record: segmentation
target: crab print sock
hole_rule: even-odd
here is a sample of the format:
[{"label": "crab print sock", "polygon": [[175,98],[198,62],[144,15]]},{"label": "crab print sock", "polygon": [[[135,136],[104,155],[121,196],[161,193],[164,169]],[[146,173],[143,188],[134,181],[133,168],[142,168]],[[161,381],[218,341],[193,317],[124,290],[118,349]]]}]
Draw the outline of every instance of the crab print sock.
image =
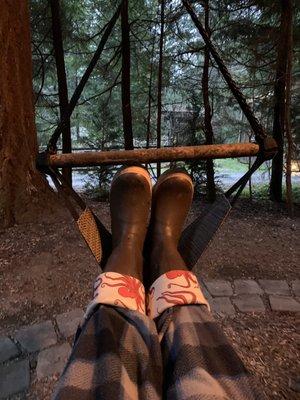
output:
[{"label": "crab print sock", "polygon": [[202,292],[197,279],[193,273],[187,270],[172,270],[160,276],[150,287],[147,299],[147,315],[153,319],[159,316],[168,308],[179,305],[196,304],[201,304],[206,305],[209,309],[209,305]]},{"label": "crab print sock", "polygon": [[99,275],[96,280],[94,286],[94,297],[87,309],[85,318],[88,318],[98,304],[103,304],[115,306],[132,310],[145,314],[145,290],[143,284],[137,279],[131,276],[113,272],[106,272]]}]

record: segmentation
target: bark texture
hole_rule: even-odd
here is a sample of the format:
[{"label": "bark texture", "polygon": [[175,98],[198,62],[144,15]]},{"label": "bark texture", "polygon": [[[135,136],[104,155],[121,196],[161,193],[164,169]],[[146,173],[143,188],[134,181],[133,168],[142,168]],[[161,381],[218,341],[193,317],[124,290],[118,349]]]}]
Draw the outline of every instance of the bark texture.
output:
[{"label": "bark texture", "polygon": [[140,149],[120,151],[119,150],[99,151],[90,151],[66,154],[58,154],[50,155],[49,160],[49,165],[55,168],[70,166],[79,166],[115,165],[130,164],[133,162],[145,163],[181,161],[184,160],[193,160],[202,159],[206,160],[212,158],[226,158],[250,156],[257,156],[260,147],[254,143],[241,143],[239,144],[221,144],[179,147],[166,147],[158,149]]},{"label": "bark texture", "polygon": [[283,169],[284,147],[284,139],[286,115],[286,107],[285,103],[286,99],[286,94],[287,72],[289,46],[286,45],[289,41],[289,31],[292,24],[292,0],[281,0],[281,19],[278,43],[276,74],[274,88],[274,109],[273,132],[273,137],[276,141],[278,146],[278,150],[272,162],[272,172],[270,186],[270,195],[271,199],[277,202],[282,202],[282,187]]},{"label": "bark texture", "polygon": [[0,140],[0,208],[1,224],[8,226],[13,224],[39,218],[43,213],[45,209],[49,210],[49,196],[51,192],[47,184],[35,167],[35,163],[37,151],[37,142],[34,117],[32,77],[30,27],[28,7],[27,1],[19,1],[17,6],[15,0],[2,0],[0,16]]}]

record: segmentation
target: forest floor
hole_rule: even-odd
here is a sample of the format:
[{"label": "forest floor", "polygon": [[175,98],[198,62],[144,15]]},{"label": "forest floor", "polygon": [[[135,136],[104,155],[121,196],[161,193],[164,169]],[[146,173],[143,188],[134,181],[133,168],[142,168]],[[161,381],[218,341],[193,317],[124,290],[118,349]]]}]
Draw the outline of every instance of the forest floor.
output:
[{"label": "forest floor", "polygon": [[[0,335],[14,331],[22,326],[46,320],[56,315],[77,307],[85,308],[91,297],[93,279],[99,274],[99,269],[80,236],[73,222],[67,215],[53,224],[32,224],[16,226],[4,231],[0,231],[0,274],[1,278],[0,295],[1,306],[0,315]],[[269,203],[251,203],[243,199],[237,205],[219,231],[197,266],[197,270],[204,279],[269,279],[292,280],[299,279],[300,251],[299,241],[300,225],[299,215],[293,220],[289,219],[281,209],[275,208]],[[297,394],[288,388],[289,378],[296,378],[299,359],[296,349],[296,314],[267,311],[265,315],[236,313],[233,317],[217,318],[249,369],[259,376],[269,399],[297,399]],[[109,227],[109,208],[107,203],[93,204],[93,208],[105,224]],[[52,390],[54,382],[49,380],[45,387],[36,388],[36,393],[43,393],[43,399],[47,397]],[[196,201],[193,206],[190,219],[197,215],[201,207]]]}]

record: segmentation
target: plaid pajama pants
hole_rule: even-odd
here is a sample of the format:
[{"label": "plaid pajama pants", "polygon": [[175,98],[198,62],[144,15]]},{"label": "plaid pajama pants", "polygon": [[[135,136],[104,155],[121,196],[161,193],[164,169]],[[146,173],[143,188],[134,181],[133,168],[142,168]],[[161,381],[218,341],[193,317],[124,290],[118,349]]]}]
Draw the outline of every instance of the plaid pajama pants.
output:
[{"label": "plaid pajama pants", "polygon": [[[235,400],[265,399],[254,379],[248,372],[214,320],[207,306],[194,298],[186,296],[186,285],[177,277],[170,286],[170,281],[164,289],[160,288],[159,295],[155,300],[156,305],[159,298],[167,298],[168,307],[160,307],[160,313],[153,320],[140,310],[126,308],[126,302],[106,301],[106,304],[94,303],[85,322],[79,330],[74,344],[73,351],[62,375],[54,397],[55,400],[83,400],[110,399],[131,400],[135,399],[150,400],[162,399],[183,400],[222,400],[226,399]],[[177,306],[170,293],[176,291]],[[153,317],[153,304],[149,314]],[[99,291],[99,284],[96,290],[96,299]],[[124,292],[131,302],[128,292]],[[194,275],[189,273],[194,280]]]}]

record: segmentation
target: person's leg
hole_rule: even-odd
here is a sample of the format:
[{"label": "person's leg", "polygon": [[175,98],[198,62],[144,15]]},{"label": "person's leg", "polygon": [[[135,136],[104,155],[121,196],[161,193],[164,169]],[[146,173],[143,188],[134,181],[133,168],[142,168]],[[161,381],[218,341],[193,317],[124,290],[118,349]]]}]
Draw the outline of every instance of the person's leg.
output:
[{"label": "person's leg", "polygon": [[202,294],[196,276],[189,271],[178,251],[177,247],[184,221],[189,209],[193,192],[190,178],[176,174],[169,174],[167,180],[159,182],[153,201],[151,236],[151,241],[153,250],[149,261],[153,284],[150,288],[149,297],[149,312],[155,319],[161,344],[164,370],[164,398],[175,400],[190,399],[209,399],[213,400],[222,399],[260,399],[264,397],[254,383],[253,379],[213,318]]},{"label": "person's leg", "polygon": [[88,316],[74,345],[73,351],[62,376],[54,400],[121,399],[161,399],[162,383],[162,370],[161,353],[155,323],[145,315],[144,310],[145,302],[143,286],[141,280],[143,263],[142,250],[147,227],[151,195],[151,184],[149,176],[146,171],[136,167],[130,167],[119,172],[113,182],[110,195],[113,244],[113,250],[104,270],[96,282],[94,299],[88,309]]},{"label": "person's leg", "polygon": [[105,267],[104,271],[108,272],[112,271],[120,273],[129,274],[142,281],[143,259],[142,252],[149,221],[150,208],[152,191],[152,186],[149,174],[146,170],[140,167],[129,167],[120,170],[116,175],[112,183],[110,194],[110,203],[111,221],[113,244],[113,251]]},{"label": "person's leg", "polygon": [[184,223],[193,198],[193,184],[189,176],[183,171],[170,171],[170,170],[161,175],[153,190],[151,216],[151,220],[148,232],[148,259],[150,263],[147,267],[144,272],[148,285],[155,281],[161,274],[176,269],[180,269],[187,270],[184,262],[178,252],[177,247],[180,238],[182,227]]}]

